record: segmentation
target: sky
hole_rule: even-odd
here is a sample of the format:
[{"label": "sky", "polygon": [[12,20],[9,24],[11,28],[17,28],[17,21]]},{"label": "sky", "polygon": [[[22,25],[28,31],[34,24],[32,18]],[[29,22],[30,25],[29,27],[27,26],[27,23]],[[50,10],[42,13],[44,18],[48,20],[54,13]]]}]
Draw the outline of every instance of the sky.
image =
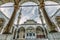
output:
[{"label": "sky", "polygon": [[[21,12],[21,15],[20,24],[22,24],[26,21],[30,19],[32,19],[36,21],[38,22],[36,23],[41,23],[41,21],[39,17],[38,6],[34,7],[20,7],[16,15],[16,19],[14,23],[16,24],[17,22],[17,18],[19,14],[18,14],[20,11],[20,9],[22,9]],[[45,8],[50,18],[60,7],[60,6],[45,6]],[[8,8],[0,8],[0,9],[8,18],[12,18],[11,17],[14,7],[10,7]],[[32,2],[25,2],[27,3],[23,3],[22,6],[25,5],[38,5],[36,3]],[[53,4],[58,4],[58,3],[50,1],[46,1],[45,4],[46,5],[47,5],[50,4],[48,5]],[[0,6],[13,6],[15,4],[13,3],[9,2],[11,3],[6,3]],[[59,12],[58,11],[58,13],[59,13]]]}]

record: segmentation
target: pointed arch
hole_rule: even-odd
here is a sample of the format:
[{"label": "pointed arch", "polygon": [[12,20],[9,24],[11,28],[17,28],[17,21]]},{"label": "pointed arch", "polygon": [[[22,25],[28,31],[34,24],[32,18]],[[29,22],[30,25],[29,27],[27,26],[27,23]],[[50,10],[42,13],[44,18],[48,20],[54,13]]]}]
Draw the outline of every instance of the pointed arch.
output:
[{"label": "pointed arch", "polygon": [[19,3],[22,4],[28,2],[33,2],[37,4],[39,4],[39,1],[37,0],[23,0]]},{"label": "pointed arch", "polygon": [[24,27],[20,27],[19,30],[21,32],[25,32],[25,28]]},{"label": "pointed arch", "polygon": [[27,27],[26,30],[34,30],[34,27],[30,26],[31,27]]},{"label": "pointed arch", "polygon": [[36,28],[36,31],[40,31],[44,32],[43,28],[39,26]]},{"label": "pointed arch", "polygon": [[18,38],[23,38],[21,39],[25,38],[25,28],[24,27],[20,27],[18,31],[19,35],[18,33]]},{"label": "pointed arch", "polygon": [[39,38],[45,38],[44,31],[42,27],[38,26],[36,29],[36,37]]}]

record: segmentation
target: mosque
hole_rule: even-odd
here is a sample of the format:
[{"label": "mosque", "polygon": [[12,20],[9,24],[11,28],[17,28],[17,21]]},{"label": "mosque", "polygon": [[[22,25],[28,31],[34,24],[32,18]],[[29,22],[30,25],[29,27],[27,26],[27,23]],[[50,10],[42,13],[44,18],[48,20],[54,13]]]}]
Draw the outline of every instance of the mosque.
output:
[{"label": "mosque", "polygon": [[[59,2],[60,4],[59,0],[1,0],[0,3],[0,40],[60,40],[60,7]],[[25,17],[24,18],[24,19],[21,18]],[[36,18],[40,17],[39,18],[39,19]],[[35,9],[34,11],[32,10]],[[27,14],[24,14],[25,13]]]}]

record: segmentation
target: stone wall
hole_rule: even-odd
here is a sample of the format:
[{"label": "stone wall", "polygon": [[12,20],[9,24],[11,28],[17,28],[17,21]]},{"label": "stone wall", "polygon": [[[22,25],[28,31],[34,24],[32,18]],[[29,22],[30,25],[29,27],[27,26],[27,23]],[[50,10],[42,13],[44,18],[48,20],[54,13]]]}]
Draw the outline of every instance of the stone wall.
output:
[{"label": "stone wall", "polygon": [[[35,38],[37,39],[24,39],[27,40],[60,40],[60,33],[49,33],[49,34],[47,39],[43,38],[44,39],[37,38],[39,39]],[[13,35],[11,34],[0,34],[0,40],[12,40],[16,40],[14,39],[13,39]],[[18,40],[19,40],[21,39],[16,39]],[[23,40],[23,39],[22,38],[22,40]]]}]

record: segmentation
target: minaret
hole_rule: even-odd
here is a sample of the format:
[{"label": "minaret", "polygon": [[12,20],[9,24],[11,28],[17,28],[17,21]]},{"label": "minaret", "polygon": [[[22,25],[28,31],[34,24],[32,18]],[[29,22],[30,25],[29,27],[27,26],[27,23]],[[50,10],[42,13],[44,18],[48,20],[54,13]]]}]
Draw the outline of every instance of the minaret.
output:
[{"label": "minaret", "polygon": [[19,33],[18,32],[19,26],[21,15],[21,7],[20,10],[18,17],[17,24],[16,36],[18,36],[15,38],[19,38]]},{"label": "minaret", "polygon": [[49,16],[48,16],[46,11],[45,8],[44,0],[37,0],[40,2],[40,6],[39,6],[41,10],[43,13],[43,15],[45,19],[45,21],[48,26],[49,32],[57,32],[55,29],[56,27],[51,21],[49,18]]},{"label": "minaret", "polygon": [[16,14],[19,8],[19,2],[22,0],[14,0],[14,10],[12,15],[11,18],[8,23],[4,29],[2,33],[5,34],[10,34],[10,32],[9,32],[11,28],[12,27],[13,27],[14,22]]}]

